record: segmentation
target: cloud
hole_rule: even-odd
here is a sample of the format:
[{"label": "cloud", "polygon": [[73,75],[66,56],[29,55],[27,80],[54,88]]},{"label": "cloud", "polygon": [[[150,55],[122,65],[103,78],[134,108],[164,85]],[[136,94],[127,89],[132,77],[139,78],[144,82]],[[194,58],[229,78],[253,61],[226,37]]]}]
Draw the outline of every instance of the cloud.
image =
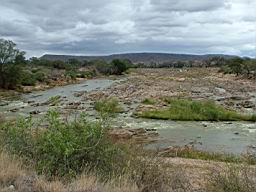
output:
[{"label": "cloud", "polygon": [[76,54],[105,54],[125,52],[138,52],[142,51],[157,52],[169,52],[196,53],[200,54],[207,53],[216,53],[235,54],[252,56],[256,55],[256,0],[134,0],[95,0],[91,1],[79,0],[74,1],[66,0],[46,0],[42,1],[28,0],[1,0],[0,11],[0,38],[6,38],[14,40],[20,48],[26,50],[29,56],[39,56],[45,53]]}]

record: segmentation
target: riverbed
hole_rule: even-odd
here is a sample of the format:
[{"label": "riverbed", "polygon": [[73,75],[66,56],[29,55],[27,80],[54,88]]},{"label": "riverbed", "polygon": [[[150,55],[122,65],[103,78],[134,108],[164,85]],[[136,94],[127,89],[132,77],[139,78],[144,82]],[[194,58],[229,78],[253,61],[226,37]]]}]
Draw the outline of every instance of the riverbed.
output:
[{"label": "riverbed", "polygon": [[[131,110],[126,110],[126,112],[118,115],[113,121],[113,126],[119,128],[127,128],[132,129],[134,128],[155,129],[159,134],[157,141],[149,145],[149,147],[162,148],[173,146],[193,145],[197,149],[214,152],[221,152],[238,154],[245,153],[247,149],[252,149],[256,148],[256,123],[240,122],[189,122],[169,121],[146,119],[138,119],[132,117],[132,111],[136,108],[136,104],[128,104],[122,103],[123,107]],[[82,110],[90,114],[90,118],[94,118],[96,114],[93,108],[93,102],[82,95],[94,91],[100,91],[108,88],[116,84],[122,84],[124,79],[115,80],[105,79],[94,79],[76,84],[58,87],[43,91],[38,91],[31,93],[22,95],[20,100],[14,101],[0,101],[0,113],[2,113],[7,120],[15,119],[20,116],[25,117],[32,115],[36,117],[42,117],[50,108],[56,108],[62,114],[79,114]],[[61,96],[61,103],[57,106],[42,105],[54,96]]]}]

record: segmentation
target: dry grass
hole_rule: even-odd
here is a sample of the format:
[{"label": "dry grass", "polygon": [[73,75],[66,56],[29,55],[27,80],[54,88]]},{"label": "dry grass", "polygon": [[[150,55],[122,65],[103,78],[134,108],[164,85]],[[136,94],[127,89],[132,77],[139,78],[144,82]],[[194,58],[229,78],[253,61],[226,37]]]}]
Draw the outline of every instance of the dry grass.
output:
[{"label": "dry grass", "polygon": [[20,192],[66,192],[140,192],[137,186],[125,178],[120,178],[117,180],[110,181],[106,183],[102,183],[98,181],[97,177],[92,175],[87,174],[83,174],[71,183],[66,184],[62,181],[57,180],[55,181],[50,181],[46,180],[43,176],[37,176],[34,172],[27,169],[23,167],[21,161],[5,152],[0,152],[0,192],[7,192],[11,191]]}]

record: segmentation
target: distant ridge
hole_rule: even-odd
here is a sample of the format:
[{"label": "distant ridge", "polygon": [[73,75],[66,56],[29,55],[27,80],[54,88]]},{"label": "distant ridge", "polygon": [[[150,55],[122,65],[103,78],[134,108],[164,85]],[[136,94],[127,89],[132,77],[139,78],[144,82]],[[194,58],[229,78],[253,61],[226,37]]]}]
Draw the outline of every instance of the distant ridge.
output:
[{"label": "distant ridge", "polygon": [[46,54],[41,57],[41,59],[52,60],[58,60],[67,61],[70,59],[76,59],[82,61],[86,60],[89,61],[98,59],[107,61],[108,62],[112,61],[114,59],[128,59],[134,63],[142,63],[146,64],[155,63],[161,63],[173,61],[193,61],[197,60],[199,61],[206,60],[206,59],[214,57],[219,56],[226,58],[230,58],[235,57],[230,55],[214,54],[199,55],[187,54],[183,54],[163,53],[126,53],[124,54],[115,54],[103,56],[84,56],[64,55],[58,55]]}]

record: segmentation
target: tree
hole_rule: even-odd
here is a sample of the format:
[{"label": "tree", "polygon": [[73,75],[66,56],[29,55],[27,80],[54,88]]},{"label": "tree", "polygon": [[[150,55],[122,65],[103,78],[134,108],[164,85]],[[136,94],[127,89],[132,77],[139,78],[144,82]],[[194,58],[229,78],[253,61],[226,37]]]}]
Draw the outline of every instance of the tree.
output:
[{"label": "tree", "polygon": [[234,58],[230,60],[229,59],[228,65],[233,72],[238,76],[239,74],[243,74],[242,73],[243,68],[242,68],[244,60],[243,59],[239,57],[236,57]]},{"label": "tree", "polygon": [[112,64],[114,68],[116,74],[120,75],[127,70],[127,66],[125,61],[118,59],[114,59],[112,62]]},{"label": "tree", "polygon": [[21,62],[21,63],[25,61],[25,56],[24,58],[25,53],[16,48],[16,44],[10,40],[0,39],[0,87],[4,88],[8,88],[10,87],[12,88],[16,85],[12,84],[15,83],[16,84],[19,78],[15,78],[19,76],[19,70],[16,70],[15,66],[17,63],[15,62]]},{"label": "tree", "polygon": [[0,39],[0,64],[1,66],[8,63],[13,63],[18,55],[20,54],[20,51],[14,47],[16,47],[16,44],[13,42],[9,40]]}]

